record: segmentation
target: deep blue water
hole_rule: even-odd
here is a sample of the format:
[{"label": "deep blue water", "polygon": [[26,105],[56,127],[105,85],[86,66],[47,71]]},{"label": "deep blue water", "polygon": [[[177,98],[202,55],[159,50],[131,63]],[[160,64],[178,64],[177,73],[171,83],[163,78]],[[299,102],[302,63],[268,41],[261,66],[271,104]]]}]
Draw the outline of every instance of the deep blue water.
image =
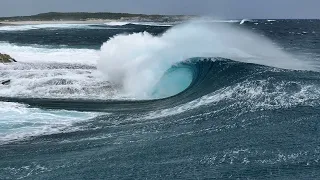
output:
[{"label": "deep blue water", "polygon": [[[77,70],[82,73],[96,69],[95,65],[82,65],[63,63],[50,65],[51,69],[57,70],[58,75],[42,84],[66,87],[62,93],[75,94],[72,98],[54,97],[39,98],[36,94],[34,97],[2,95],[0,101],[21,103],[29,105],[26,109],[38,108],[42,110],[63,110],[93,113],[100,112],[95,117],[60,128],[58,132],[38,134],[24,138],[17,138],[1,142],[0,147],[0,179],[215,179],[320,179],[320,73],[315,70],[302,70],[284,69],[257,64],[240,62],[223,57],[195,57],[189,61],[177,64],[168,72],[180,67],[188,70],[181,80],[181,86],[188,86],[184,91],[173,89],[164,81],[157,86],[167,86],[159,94],[170,92],[166,98],[149,100],[137,100],[80,98],[76,96],[84,91],[88,93],[98,93],[112,85],[102,83],[97,89],[85,89],[86,84],[77,84],[81,89],[72,89],[73,82],[68,83],[68,77],[61,78],[59,72]],[[40,29],[0,31],[0,42],[21,47],[44,47],[50,49],[89,49],[98,50],[102,44],[117,34],[130,34],[146,31],[155,36],[160,36],[170,27],[137,25],[130,24],[122,26],[93,25],[89,28],[40,28]],[[317,64],[320,52],[320,20],[280,20],[274,21],[256,20],[242,25],[234,23],[235,28],[242,27],[270,39],[285,51],[289,53]],[[15,71],[24,73],[41,68],[39,64],[26,63],[24,67],[6,66],[1,68],[4,77],[16,77]],[[34,93],[34,84],[21,93]],[[179,84],[178,77],[173,74],[174,80],[173,84]],[[57,115],[57,121],[65,117]]]}]

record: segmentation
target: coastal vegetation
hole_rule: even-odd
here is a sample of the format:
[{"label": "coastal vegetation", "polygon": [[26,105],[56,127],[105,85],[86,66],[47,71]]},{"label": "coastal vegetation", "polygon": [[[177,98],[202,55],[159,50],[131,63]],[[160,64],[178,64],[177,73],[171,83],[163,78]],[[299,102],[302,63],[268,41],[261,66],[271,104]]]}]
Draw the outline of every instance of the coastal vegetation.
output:
[{"label": "coastal vegetation", "polygon": [[25,21],[76,21],[99,20],[125,20],[148,21],[160,21],[164,22],[169,21],[174,21],[183,19],[190,18],[190,16],[178,15],[156,15],[136,14],[122,13],[100,12],[91,13],[89,12],[68,12],[64,13],[60,12],[50,12],[46,13],[43,13],[35,15],[27,16],[1,17],[0,16],[0,21],[4,22]]}]

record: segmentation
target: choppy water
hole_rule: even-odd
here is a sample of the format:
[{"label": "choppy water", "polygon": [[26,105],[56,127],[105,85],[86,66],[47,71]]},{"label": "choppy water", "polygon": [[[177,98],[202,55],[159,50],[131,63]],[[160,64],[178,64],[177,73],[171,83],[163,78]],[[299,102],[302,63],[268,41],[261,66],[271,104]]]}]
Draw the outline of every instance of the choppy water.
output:
[{"label": "choppy water", "polygon": [[13,56],[19,63],[0,65],[0,79],[11,79],[10,86],[0,86],[0,179],[320,179],[320,173],[320,126],[319,119],[320,75],[318,71],[320,34],[320,20],[253,20],[247,22],[233,21],[224,22],[214,21],[206,22],[200,21],[183,24],[169,24],[143,23],[138,24],[122,23],[79,25],[32,25],[8,27],[0,27],[0,50]]}]

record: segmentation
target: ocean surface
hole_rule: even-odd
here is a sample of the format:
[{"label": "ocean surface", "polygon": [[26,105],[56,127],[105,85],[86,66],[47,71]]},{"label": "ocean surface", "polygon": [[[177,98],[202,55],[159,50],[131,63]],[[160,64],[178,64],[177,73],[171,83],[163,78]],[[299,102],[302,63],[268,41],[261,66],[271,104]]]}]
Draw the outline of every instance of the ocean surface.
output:
[{"label": "ocean surface", "polygon": [[46,179],[50,180],[63,179],[228,179],[264,180],[320,179],[320,20],[266,20],[218,21],[203,19],[195,21],[180,23],[163,23],[147,22],[143,23],[115,22],[103,24],[54,24],[7,26],[0,27],[0,53],[7,53],[19,62],[8,64],[0,64],[0,80],[11,80],[10,85],[0,85],[0,179]]}]

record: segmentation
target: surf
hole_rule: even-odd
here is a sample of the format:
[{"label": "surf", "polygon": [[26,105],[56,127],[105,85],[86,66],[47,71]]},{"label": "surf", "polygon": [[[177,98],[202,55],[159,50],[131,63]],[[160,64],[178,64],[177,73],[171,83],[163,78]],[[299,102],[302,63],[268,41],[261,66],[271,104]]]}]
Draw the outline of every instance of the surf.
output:
[{"label": "surf", "polygon": [[158,36],[154,36],[146,32],[116,35],[102,45],[97,63],[97,67],[104,75],[107,80],[121,87],[124,93],[139,99],[150,99],[153,89],[167,70],[176,65],[196,57],[201,57],[205,58],[210,57],[220,57],[246,63],[251,63],[287,69],[304,70],[310,70],[314,68],[307,62],[299,60],[283,50],[268,39],[242,28],[223,24],[219,24],[205,23],[201,21],[194,21],[184,24],[178,25],[170,29],[163,34]]}]

